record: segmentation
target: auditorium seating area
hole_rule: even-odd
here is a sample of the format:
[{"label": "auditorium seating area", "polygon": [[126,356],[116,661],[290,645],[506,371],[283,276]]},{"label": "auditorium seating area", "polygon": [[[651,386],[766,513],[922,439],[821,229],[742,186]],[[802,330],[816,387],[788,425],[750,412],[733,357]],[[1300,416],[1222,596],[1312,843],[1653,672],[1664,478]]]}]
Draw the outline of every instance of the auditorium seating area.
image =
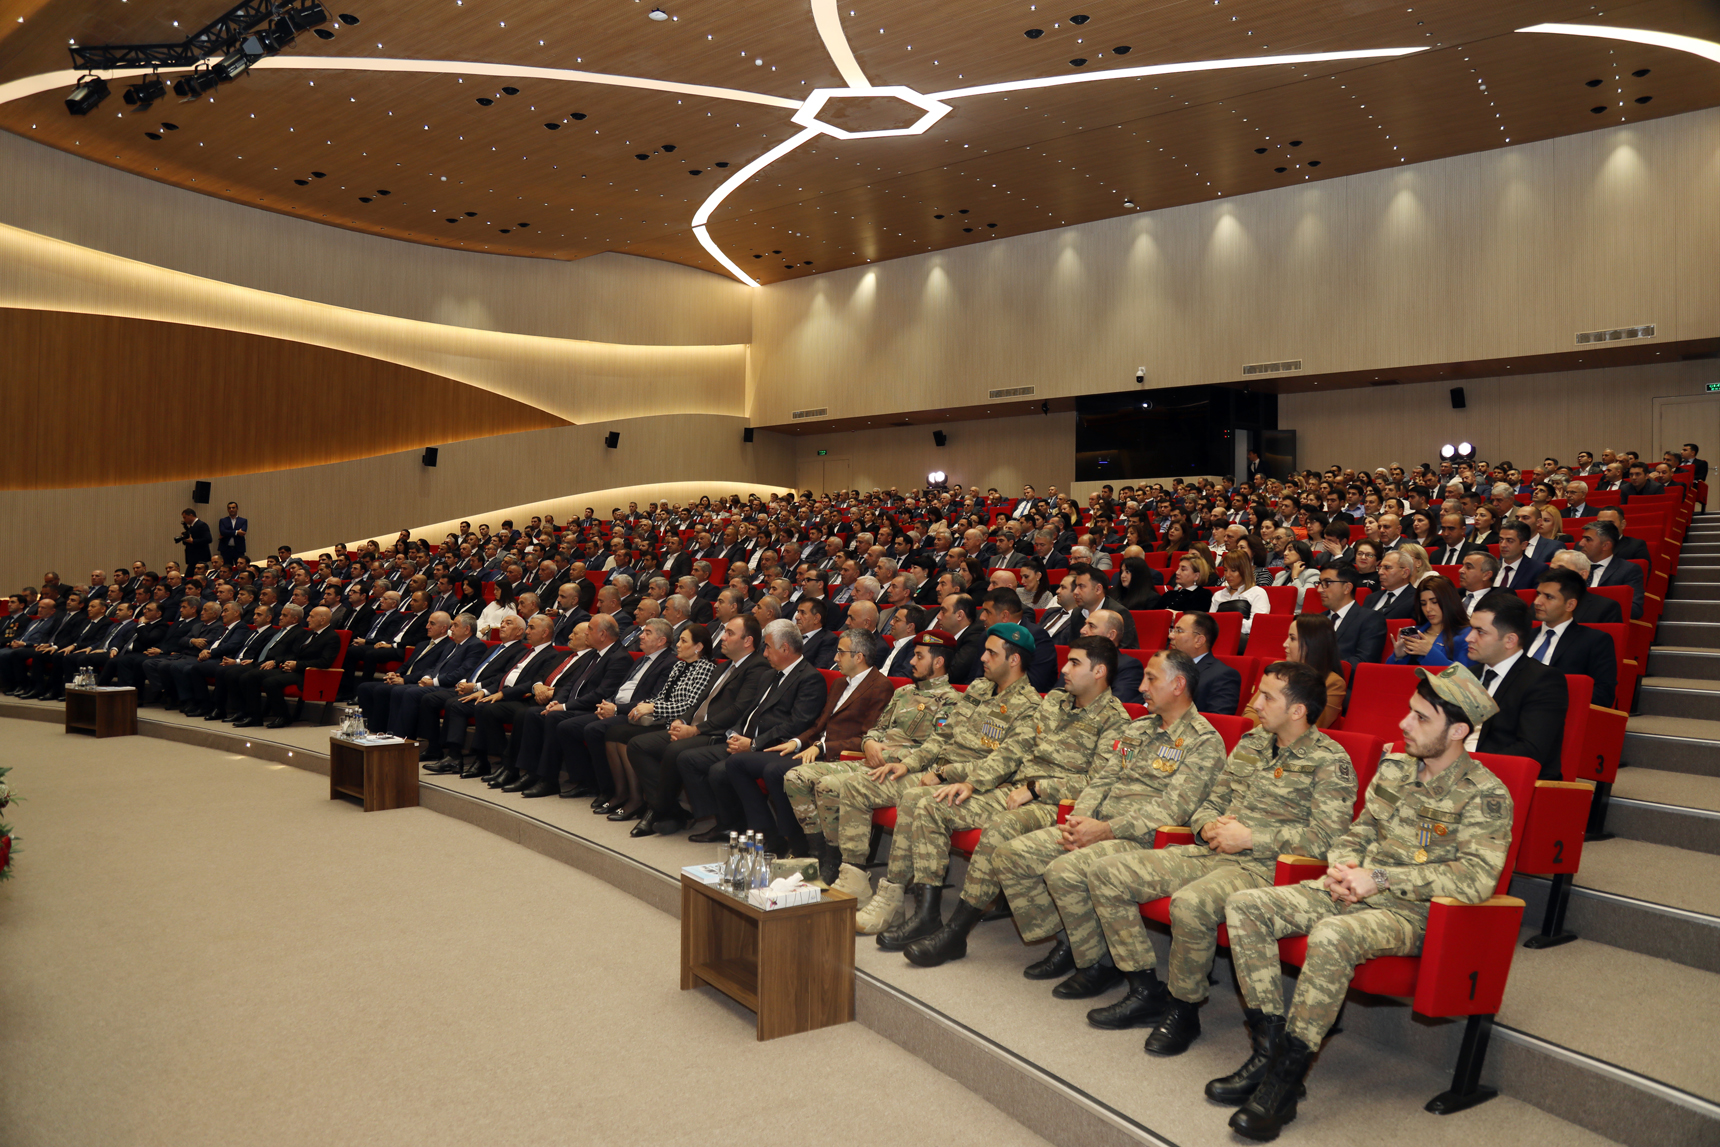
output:
[{"label": "auditorium seating area", "polygon": [[[840,629],[853,603],[927,601],[933,625],[940,578],[956,594],[1018,584],[1033,549],[1033,531],[1007,529],[1015,521],[1044,521],[1054,551],[1120,566],[1134,556],[1156,571],[1174,571],[1185,553],[1151,543],[1174,517],[1212,515],[1212,544],[1267,544],[1274,526],[1248,520],[1255,504],[1212,487],[1179,484],[1080,507],[1065,502],[1062,521],[1040,509],[928,490],[898,501],[851,492],[730,506],[658,507],[558,526],[546,519],[421,545],[404,532],[392,549],[375,544],[272,559],[261,567],[193,569],[182,585],[257,591],[295,584],[309,602],[359,587],[366,595],[443,588],[449,612],[472,611],[531,592],[544,602],[565,582],[585,581],[577,596],[585,604],[624,573],[642,598],[689,575],[703,601],[723,587],[784,617],[809,586],[800,573],[829,576],[825,624]],[[1480,905],[1436,905],[1421,956],[1380,958],[1359,967],[1352,985],[1358,993],[1406,999],[1422,1018],[1466,1020],[1450,1088],[1428,1103],[1429,1111],[1458,1111],[1493,1094],[1480,1083],[1494,1020],[1506,1000],[1512,970],[1594,929],[1606,944],[1720,973],[1707,944],[1712,922],[1691,933],[1626,935],[1653,902],[1585,885],[1585,843],[1656,840],[1667,820],[1680,844],[1706,860],[1720,843],[1655,810],[1681,805],[1673,789],[1688,775],[1697,808],[1715,777],[1707,761],[1655,768],[1665,739],[1651,717],[1695,689],[1646,677],[1652,659],[1678,662],[1692,679],[1719,681],[1720,641],[1696,635],[1710,586],[1698,571],[1720,568],[1720,535],[1692,522],[1707,489],[1686,472],[1668,494],[1632,499],[1625,535],[1643,543],[1643,616],[1633,619],[1630,587],[1601,585],[1590,592],[1617,604],[1624,622],[1592,624],[1613,642],[1618,690],[1614,706],[1591,705],[1589,677],[1568,676],[1569,704],[1557,780],[1537,779],[1537,763],[1520,757],[1479,756],[1512,790],[1516,811],[1510,857],[1494,898]],[[1348,688],[1344,711],[1328,731],[1350,755],[1360,783],[1357,807],[1383,753],[1391,752],[1417,676],[1413,666],[1367,662],[1340,666]],[[1214,655],[1241,677],[1237,711],[1207,714],[1230,750],[1253,723],[1243,713],[1267,665],[1281,658],[1295,616],[1323,609],[1317,591],[1270,585],[1271,612],[1254,616],[1245,638],[1240,613],[1219,612]],[[341,695],[351,630],[342,627],[335,660],[286,692],[298,702],[296,745],[312,745]],[[1177,610],[1130,609],[1138,643],[1123,653],[1145,660],[1168,645]],[[1319,876],[1324,862],[1282,857],[1277,884]],[[1094,519],[1136,522],[1131,532],[1149,546],[1130,548],[1122,536],[1094,536]],[[1281,524],[1301,538],[1328,520],[1316,509]],[[1651,775],[1653,799],[1614,796],[1634,776]],[[969,859],[982,833],[976,829],[953,834],[952,854]],[[895,825],[895,808],[874,814],[873,852]],[[764,555],[767,542],[806,560],[782,564],[790,580],[775,579],[778,554]],[[1062,587],[1068,566],[1038,570],[1047,594]],[[1280,942],[1287,968],[1305,958],[1305,939]],[[1168,899],[1140,905],[1144,918],[1168,925]],[[659,853],[680,845],[690,864],[704,851],[669,839],[648,846]],[[1188,829],[1165,827],[1155,846],[1187,842]],[[1428,574],[1461,585],[1461,568],[1441,565]],[[409,645],[378,667],[386,673],[414,656]],[[1400,504],[1396,483],[1362,483]],[[1300,479],[1312,507],[1321,480],[1311,473]],[[599,828],[598,837],[625,845],[626,832]],[[1675,641],[1656,640],[1659,627],[1682,627]],[[1380,531],[1377,515],[1358,522],[1372,538]],[[1249,522],[1242,542],[1225,532],[1238,521]],[[466,792],[456,777],[424,781]],[[1046,622],[1062,605],[1027,610]],[[1269,560],[1260,566],[1263,581],[1283,568]],[[1392,621],[1387,654],[1407,621]],[[1347,556],[1323,554],[1323,565],[1348,564]],[[429,593],[410,608],[427,612],[435,600]],[[139,583],[133,602],[159,596]],[[1514,501],[1529,506],[1533,495],[1526,486]],[[482,800],[515,803],[479,788]],[[1533,588],[1515,592],[1533,607]],[[1578,537],[1586,519],[1566,523]],[[1060,669],[1069,646],[1058,643]]]}]

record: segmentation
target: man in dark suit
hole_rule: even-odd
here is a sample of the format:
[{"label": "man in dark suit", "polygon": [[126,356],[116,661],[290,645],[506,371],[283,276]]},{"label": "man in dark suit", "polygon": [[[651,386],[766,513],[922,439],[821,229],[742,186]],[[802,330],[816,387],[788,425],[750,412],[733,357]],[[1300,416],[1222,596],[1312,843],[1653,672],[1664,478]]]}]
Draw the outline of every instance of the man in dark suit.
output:
[{"label": "man in dark suit", "polygon": [[1056,605],[1046,609],[1039,623],[1055,644],[1068,646],[1079,636],[1084,620],[1079,606],[1075,599],[1073,583],[1066,577],[1056,588]]},{"label": "man in dark suit", "polygon": [[837,640],[836,635],[824,627],[825,619],[820,600],[804,597],[794,609],[794,622],[802,636],[802,655],[817,669],[827,669],[833,666]]},{"label": "man in dark suit", "polygon": [[[1611,597],[1592,592],[1586,592],[1579,601],[1573,619],[1577,624],[1623,624],[1624,618],[1620,603]],[[1568,569],[1579,577],[1586,587],[1589,572],[1592,567],[1585,556],[1578,550],[1570,550],[1556,560],[1552,567]]]},{"label": "man in dark suit", "polygon": [[238,655],[252,636],[252,630],[242,622],[242,608],[235,602],[228,602],[222,609],[221,623],[223,627],[219,634],[209,637],[205,646],[193,657],[171,662],[166,675],[183,714],[187,716],[201,717],[208,715],[210,702],[208,686],[216,678],[223,663]]},{"label": "man in dark suit", "polygon": [[985,643],[986,627],[978,623],[977,612],[973,598],[963,593],[952,593],[944,598],[936,623],[936,627],[954,635],[955,647],[949,661],[951,685],[968,685],[981,674],[980,662]]},{"label": "man in dark suit", "polygon": [[182,511],[182,532],[174,541],[184,547],[184,569],[188,573],[199,563],[206,563],[210,560],[212,539],[209,526],[199,519],[195,510],[188,508]]},{"label": "man in dark suit", "polygon": [[[571,721],[590,723],[599,704],[612,699],[636,666],[632,657],[620,644],[620,630],[612,616],[597,613],[584,626],[583,632],[588,651],[561,672],[541,708],[524,710],[509,746],[522,779],[531,778],[520,794],[534,798],[558,795],[569,798],[594,795],[596,789],[570,780],[565,787],[559,782],[564,763],[564,742],[559,735],[561,725]],[[578,644],[580,630],[576,627],[574,643]]]},{"label": "man in dark suit", "polygon": [[888,678],[911,678],[911,665],[913,653],[913,639],[930,622],[930,616],[920,606],[906,605],[892,610],[888,633],[893,642],[887,651],[880,669]]},{"label": "man in dark suit", "polygon": [[386,728],[392,694],[395,689],[417,687],[416,683],[432,675],[455,647],[447,638],[452,625],[452,617],[444,611],[434,611],[428,615],[423,637],[415,642],[412,657],[380,680],[363,682],[357,688],[356,701],[365,716],[367,728],[378,731]]},{"label": "man in dark suit", "polygon": [[227,515],[218,521],[219,535],[218,551],[230,567],[238,556],[246,555],[246,539],[249,520],[239,515],[239,507],[237,502],[228,502],[227,507]]},{"label": "man in dark suit", "polygon": [[1633,461],[1629,466],[1627,479],[1619,488],[1619,505],[1627,505],[1632,497],[1657,495],[1666,493],[1666,489],[1662,484],[1651,477],[1646,464],[1640,461]]},{"label": "man in dark suit", "polygon": [[497,645],[480,642],[485,647],[475,664],[455,682],[448,684],[444,680],[452,674],[446,667],[438,673],[436,686],[416,695],[405,694],[413,736],[426,746],[443,746],[443,755],[425,766],[425,771],[435,774],[460,773],[463,768],[465,718],[459,722],[460,741],[454,742],[443,736],[447,716],[459,701],[486,695],[498,687],[504,676],[525,662],[535,652],[524,645],[526,625],[516,614],[506,614],[493,631],[498,639]]},{"label": "man in dark suit", "polygon": [[[1110,684],[1110,691],[1122,703],[1143,704],[1142,687],[1144,676],[1144,663],[1132,656],[1118,652],[1116,656],[1116,672]],[[1116,646],[1121,623],[1114,612],[1107,610],[1096,610],[1087,618],[1079,637],[1103,637]],[[1060,675],[1056,687],[1066,688]]]},{"label": "man in dark suit", "polygon": [[1121,648],[1139,648],[1135,622],[1132,613],[1108,593],[1108,583],[1104,572],[1088,564],[1079,563],[1071,566],[1064,580],[1073,582],[1074,597],[1083,619],[1094,610],[1103,609],[1118,613],[1123,625]]},{"label": "man in dark suit", "polygon": [[550,641],[552,622],[546,614],[536,614],[524,623],[524,648],[504,659],[508,663],[498,676],[488,676],[463,696],[445,701],[443,711],[442,742],[449,756],[462,764],[462,776],[468,778],[486,776],[493,772],[480,734],[476,760],[465,760],[466,731],[469,725],[477,721],[480,713],[499,703],[520,700],[531,695],[533,685],[540,683],[565,655],[555,650]]},{"label": "man in dark suit", "polygon": [[1470,655],[1479,672],[1481,686],[1491,694],[1501,710],[1472,735],[1472,751],[1528,757],[1540,763],[1540,780],[1561,780],[1561,752],[1568,697],[1562,674],[1528,655],[1526,649],[1531,633],[1529,606],[1513,593],[1495,589],[1471,613]]},{"label": "man in dark suit", "polygon": [[726,621],[717,640],[728,662],[713,683],[703,703],[684,721],[672,722],[668,729],[647,733],[628,741],[627,752],[639,779],[649,810],[629,835],[672,834],[682,829],[680,756],[690,751],[723,746],[727,731],[741,723],[757,704],[765,686],[777,672],[758,651],[762,632],[756,618],[748,611]]},{"label": "man in dark suit", "polygon": [[1385,555],[1378,568],[1380,587],[1361,607],[1387,621],[1414,618],[1417,594],[1410,582],[1414,567],[1407,557],[1394,551]]},{"label": "man in dark suit", "polygon": [[1518,520],[1510,520],[1499,526],[1500,568],[1494,579],[1494,587],[1514,590],[1535,588],[1540,574],[1548,567],[1528,556],[1527,549],[1534,535],[1526,524]]},{"label": "man in dark suit", "polygon": [[1182,615],[1172,627],[1169,637],[1170,646],[1188,655],[1195,663],[1199,672],[1195,692],[1195,706],[1200,712],[1230,716],[1237,715],[1241,702],[1241,679],[1238,670],[1220,661],[1210,651],[1218,635],[1218,626],[1210,613],[1190,612]]},{"label": "man in dark suit", "polygon": [[699,837],[714,840],[745,828],[745,813],[726,774],[731,756],[782,744],[814,724],[828,697],[823,676],[803,657],[800,633],[793,623],[781,618],[763,628],[763,656],[775,673],[767,679],[757,704],[730,731],[722,743],[683,752],[676,763],[695,818],[716,815],[716,827]]},{"label": "man in dark suit", "polygon": [[[624,803],[615,791],[615,776],[610,768],[606,740],[611,731],[628,722],[631,711],[640,704],[653,698],[661,689],[677,660],[670,638],[672,627],[664,617],[647,621],[642,628],[640,654],[612,695],[600,701],[589,717],[561,723],[557,730],[564,767],[573,786],[593,789],[592,811],[606,814],[618,811]],[[533,786],[536,778],[524,778],[515,786],[515,791]]]},{"label": "man in dark suit", "polygon": [[[388,693],[385,727],[390,734],[407,738],[415,738],[420,730],[420,710],[427,707],[430,711],[424,724],[433,729],[447,698],[457,695],[456,688],[460,682],[476,678],[493,652],[490,646],[476,636],[476,620],[470,613],[455,615],[443,644],[447,651],[441,662],[421,677],[406,680]],[[421,739],[420,762],[437,762],[444,756],[440,744],[426,731]]]},{"label": "man in dark suit", "polygon": [[1589,676],[1594,682],[1592,704],[1610,708],[1615,707],[1618,658],[1614,643],[1608,634],[1587,628],[1575,620],[1575,613],[1588,592],[1581,577],[1569,570],[1551,569],[1540,574],[1534,610],[1542,627],[1533,634],[1529,648],[1531,657],[1563,673]]},{"label": "man in dark suit", "polygon": [[1694,443],[1685,443],[1682,448],[1681,453],[1683,464],[1692,467],[1694,481],[1698,483],[1705,482],[1708,471],[1708,465],[1707,461],[1698,457],[1699,449],[1698,445]]},{"label": "man in dark suit", "polygon": [[1614,551],[1617,556],[1626,561],[1639,560],[1647,562],[1651,561],[1651,555],[1646,544],[1642,539],[1625,535],[1626,521],[1623,511],[1616,507],[1608,507],[1596,515],[1600,520],[1609,522],[1615,527],[1619,534]]},{"label": "man in dark suit", "polygon": [[[310,669],[328,669],[340,651],[337,633],[329,625],[330,611],[320,606],[310,611],[291,648],[276,647],[272,670],[265,664],[265,672],[258,682],[258,694],[249,720],[236,721],[234,726],[263,724],[268,729],[282,728],[291,723],[283,691],[289,686],[303,687],[306,671]],[[268,720],[262,720],[266,711]]]},{"label": "man in dark suit", "polygon": [[208,688],[204,706],[204,719],[212,721],[233,721],[239,714],[231,712],[230,698],[236,697],[239,678],[269,656],[271,647],[282,632],[275,628],[269,606],[259,604],[253,607],[251,628],[238,651],[224,655],[207,682]]},{"label": "man in dark suit", "polygon": [[[743,810],[747,827],[764,835],[768,851],[781,855],[805,855],[807,841],[783,787],[787,772],[802,764],[839,760],[843,751],[860,751],[863,736],[869,731],[893,693],[893,687],[874,666],[881,657],[882,643],[870,632],[846,629],[839,636],[836,666],[840,677],[828,686],[826,703],[816,722],[779,744],[769,744],[729,756],[725,773]],[[763,779],[767,792],[760,792],[757,782]]]},{"label": "man in dark suit", "polygon": [[1353,665],[1363,662],[1378,662],[1384,650],[1387,631],[1386,619],[1378,613],[1355,603],[1355,592],[1360,578],[1351,565],[1321,570],[1319,585],[1321,599],[1333,620],[1339,658]]},{"label": "man in dark suit", "polygon": [[1470,552],[1486,552],[1485,548],[1465,540],[1466,530],[1462,513],[1447,513],[1441,515],[1439,532],[1443,544],[1429,553],[1430,565],[1459,565]]},{"label": "man in dark suit", "polygon": [[114,606],[109,618],[110,626],[98,637],[91,641],[87,633],[82,651],[62,656],[61,663],[63,684],[69,684],[80,668],[90,668],[100,672],[106,669],[114,657],[128,648],[140,623],[133,617],[131,604],[120,602]]},{"label": "man in dark suit", "polygon": [[1645,590],[1642,570],[1631,561],[1618,557],[1615,551],[1619,538],[1618,530],[1611,522],[1599,520],[1586,526],[1579,547],[1592,563],[1587,583],[1591,588],[1626,584],[1632,591],[1631,619],[1640,619],[1642,615]]}]

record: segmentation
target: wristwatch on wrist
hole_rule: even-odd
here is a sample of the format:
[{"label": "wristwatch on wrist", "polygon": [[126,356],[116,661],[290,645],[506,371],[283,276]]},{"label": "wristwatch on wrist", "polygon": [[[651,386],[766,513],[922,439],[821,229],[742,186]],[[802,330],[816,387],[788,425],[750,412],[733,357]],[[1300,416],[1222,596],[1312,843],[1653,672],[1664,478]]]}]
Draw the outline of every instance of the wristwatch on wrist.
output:
[{"label": "wristwatch on wrist", "polygon": [[1385,870],[1381,869],[1375,869],[1372,873],[1373,879],[1379,889],[1384,890],[1389,887],[1389,879]]},{"label": "wristwatch on wrist", "polygon": [[1028,780],[1025,787],[1029,790],[1031,796],[1036,800],[1039,795],[1037,785],[1037,779]]}]

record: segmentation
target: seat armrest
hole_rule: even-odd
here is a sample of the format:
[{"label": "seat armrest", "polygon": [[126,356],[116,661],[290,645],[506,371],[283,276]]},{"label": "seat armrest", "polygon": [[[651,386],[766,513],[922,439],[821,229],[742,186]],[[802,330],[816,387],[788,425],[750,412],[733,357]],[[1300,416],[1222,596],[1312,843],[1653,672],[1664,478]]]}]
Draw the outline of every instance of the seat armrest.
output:
[{"label": "seat armrest", "polygon": [[1497,1014],[1516,948],[1525,902],[1515,897],[1496,895],[1474,905],[1449,897],[1436,897],[1431,903],[1412,1009],[1429,1017]]},{"label": "seat armrest", "polygon": [[1326,860],[1295,854],[1278,854],[1274,879],[1274,886],[1284,886],[1298,883],[1324,875],[1330,866]]},{"label": "seat armrest", "polygon": [[1194,843],[1194,834],[1192,829],[1186,826],[1159,826],[1155,834],[1154,845],[1155,849]]}]

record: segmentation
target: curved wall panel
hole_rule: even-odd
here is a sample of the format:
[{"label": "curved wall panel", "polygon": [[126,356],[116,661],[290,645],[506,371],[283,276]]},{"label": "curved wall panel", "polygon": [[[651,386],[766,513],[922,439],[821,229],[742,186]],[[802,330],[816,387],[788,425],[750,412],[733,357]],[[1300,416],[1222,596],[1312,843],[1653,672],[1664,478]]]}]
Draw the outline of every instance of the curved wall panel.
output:
[{"label": "curved wall panel", "polygon": [[751,291],[730,278],[686,267],[612,252],[570,262],[462,252],[376,237],[251,208],[135,176],[0,131],[0,223],[96,250],[208,279],[376,314],[467,328],[606,343],[665,346],[738,344],[750,341]]},{"label": "curved wall panel", "polygon": [[525,404],[435,375],[343,351],[232,331],[110,316],[0,308],[0,392],[21,397],[17,408],[31,430],[11,436],[11,446],[0,454],[0,489],[104,486],[283,469],[491,435],[566,425],[565,420]]}]

